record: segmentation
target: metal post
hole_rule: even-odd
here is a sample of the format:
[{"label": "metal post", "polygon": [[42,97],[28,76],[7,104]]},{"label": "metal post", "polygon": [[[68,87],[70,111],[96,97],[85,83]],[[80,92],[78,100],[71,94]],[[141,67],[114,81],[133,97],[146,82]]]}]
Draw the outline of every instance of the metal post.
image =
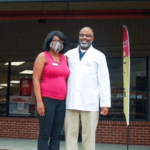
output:
[{"label": "metal post", "polygon": [[10,86],[11,72],[11,62],[8,62],[8,66],[7,77],[7,90],[6,103],[7,104],[6,107],[7,108],[6,111],[6,116],[9,116],[9,102],[10,90]]}]

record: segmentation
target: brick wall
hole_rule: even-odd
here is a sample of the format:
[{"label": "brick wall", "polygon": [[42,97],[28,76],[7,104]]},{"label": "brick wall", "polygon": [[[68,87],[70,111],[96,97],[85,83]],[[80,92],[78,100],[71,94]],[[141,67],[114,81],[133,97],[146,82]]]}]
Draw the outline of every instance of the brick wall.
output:
[{"label": "brick wall", "polygon": [[[125,122],[123,121],[99,121],[99,122],[96,133],[96,142],[99,143],[103,143],[120,144],[127,144],[127,127]],[[140,122],[130,122],[129,131],[130,136],[129,137],[129,145],[150,145],[150,122],[142,121],[138,121]]]},{"label": "brick wall", "polygon": [[[0,137],[13,138],[35,139],[37,139],[38,135],[38,119],[36,118],[27,118],[7,117],[0,117]],[[99,143],[119,144],[126,144],[127,134],[127,127],[125,122],[123,121],[99,121],[99,122],[96,133],[96,142]],[[130,135],[129,140],[129,144],[132,145],[150,145],[150,122],[142,121],[140,122],[130,122],[129,131]]]},{"label": "brick wall", "polygon": [[6,117],[0,117],[0,137],[16,138],[33,139],[37,139],[38,135],[38,119],[36,118],[22,118],[10,117],[12,118]]}]

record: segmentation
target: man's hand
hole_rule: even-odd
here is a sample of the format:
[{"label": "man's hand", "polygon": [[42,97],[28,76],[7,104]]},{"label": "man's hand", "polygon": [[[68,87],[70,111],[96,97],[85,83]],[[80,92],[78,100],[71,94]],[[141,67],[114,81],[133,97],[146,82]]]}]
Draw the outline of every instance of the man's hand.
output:
[{"label": "man's hand", "polygon": [[101,107],[101,111],[100,114],[104,116],[106,116],[108,114],[109,110],[109,108],[107,107]]}]

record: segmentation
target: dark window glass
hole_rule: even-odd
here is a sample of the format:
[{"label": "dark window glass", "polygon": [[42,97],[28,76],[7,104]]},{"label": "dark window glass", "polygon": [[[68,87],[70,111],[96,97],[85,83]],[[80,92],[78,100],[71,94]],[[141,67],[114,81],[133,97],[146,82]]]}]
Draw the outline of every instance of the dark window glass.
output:
[{"label": "dark window glass", "polygon": [[[146,106],[148,101],[147,98],[147,87],[146,68],[146,58],[131,58],[131,63],[130,90],[130,120],[137,120],[146,119]],[[125,117],[123,111],[123,76],[122,72],[123,70],[122,63],[122,59],[109,59],[107,60],[110,74],[111,86],[111,100],[112,106],[108,115],[104,117],[103,116],[99,116],[102,118],[111,119],[125,120]]]},{"label": "dark window glass", "polygon": [[6,109],[7,109],[6,105],[7,99],[6,101],[7,97],[7,72],[8,66],[3,64],[6,64],[4,63],[0,63],[0,116],[5,116],[6,114]]},{"label": "dark window glass", "polygon": [[119,120],[124,118],[123,109],[123,84],[122,67],[122,59],[108,59],[107,62],[108,62],[108,66],[110,75],[111,89],[111,101],[112,107],[110,109],[109,114],[104,118],[115,119],[119,119]]},{"label": "dark window glass", "polygon": [[131,61],[131,81],[130,98],[130,116],[131,120],[136,119],[134,120],[144,119],[145,121],[146,117],[146,112],[147,96],[147,92],[148,82],[146,76],[146,58],[132,58]]}]

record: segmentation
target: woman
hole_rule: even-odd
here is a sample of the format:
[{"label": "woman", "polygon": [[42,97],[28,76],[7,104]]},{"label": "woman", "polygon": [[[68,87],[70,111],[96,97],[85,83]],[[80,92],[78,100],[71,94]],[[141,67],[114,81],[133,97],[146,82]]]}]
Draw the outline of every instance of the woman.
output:
[{"label": "woman", "polygon": [[64,34],[62,32],[58,31],[53,31],[48,34],[45,40],[43,48],[45,52],[41,52],[37,57],[34,64],[33,73],[33,77],[34,91],[36,99],[37,105],[37,110],[39,122],[39,129],[38,146],[38,150],[59,150],[61,137],[61,132],[63,128],[65,113],[65,98],[67,89],[66,84],[66,78],[68,77],[69,73],[69,68],[68,68],[65,56],[62,54],[66,48],[66,38]]}]

